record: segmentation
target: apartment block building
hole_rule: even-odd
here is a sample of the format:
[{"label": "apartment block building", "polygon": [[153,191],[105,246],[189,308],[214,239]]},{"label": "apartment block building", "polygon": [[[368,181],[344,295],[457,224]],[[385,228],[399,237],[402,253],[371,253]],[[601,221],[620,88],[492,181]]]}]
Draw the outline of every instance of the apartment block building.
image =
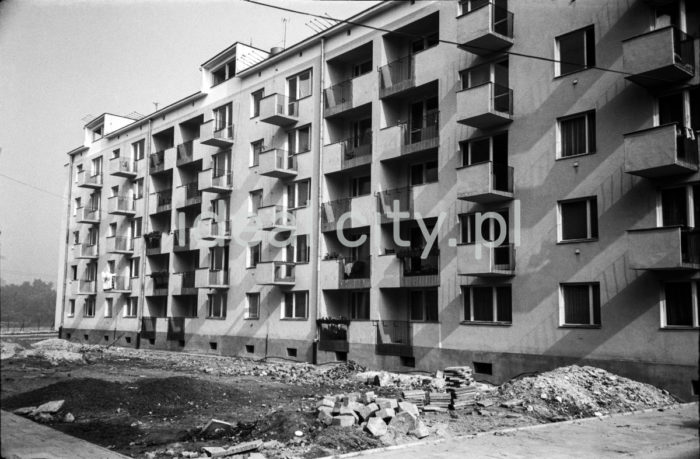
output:
[{"label": "apartment block building", "polygon": [[202,64],[202,89],[139,120],[105,113],[86,124],[84,144],[70,152],[67,168],[71,205],[66,211],[64,261],[59,281],[56,316],[63,338],[84,342],[255,357],[274,356],[313,362],[354,360],[372,368],[434,370],[459,363],[473,366],[479,378],[497,383],[517,375],[573,363],[594,365],[665,388],[687,399],[697,395],[700,269],[700,181],[697,134],[700,129],[700,8],[690,0],[553,0],[384,2],[286,49],[261,50],[238,42]]}]

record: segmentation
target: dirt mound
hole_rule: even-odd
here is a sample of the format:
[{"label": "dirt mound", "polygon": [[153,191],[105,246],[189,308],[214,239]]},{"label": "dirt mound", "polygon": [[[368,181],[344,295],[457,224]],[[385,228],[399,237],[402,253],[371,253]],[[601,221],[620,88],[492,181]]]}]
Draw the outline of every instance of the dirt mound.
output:
[{"label": "dirt mound", "polygon": [[2,341],[0,344],[0,360],[8,359],[13,357],[19,353],[24,349],[20,344],[13,342]]},{"label": "dirt mound", "polygon": [[523,401],[522,405],[543,419],[576,418],[665,406],[676,403],[675,399],[667,392],[653,386],[615,375],[602,369],[588,366],[581,367],[575,365],[560,368],[534,376],[527,377],[506,383],[499,388],[500,401],[516,405],[515,401]]}]

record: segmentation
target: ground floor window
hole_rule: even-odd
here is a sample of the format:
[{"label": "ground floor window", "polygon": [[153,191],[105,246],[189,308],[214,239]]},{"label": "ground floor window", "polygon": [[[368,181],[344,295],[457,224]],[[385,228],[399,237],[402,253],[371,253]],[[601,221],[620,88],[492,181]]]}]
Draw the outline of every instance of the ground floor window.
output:
[{"label": "ground floor window", "polygon": [[259,319],[260,299],[260,293],[246,293],[247,300],[246,309],[244,317],[246,319]]},{"label": "ground floor window", "polygon": [[510,324],[512,321],[512,296],[511,285],[505,286],[479,286],[463,287],[462,290],[464,310],[464,321],[476,323],[505,323]]},{"label": "ground floor window", "polygon": [[698,309],[700,282],[671,282],[665,284],[663,293],[661,322],[662,327],[699,327]]},{"label": "ground floor window", "polygon": [[226,308],[227,310],[226,301],[226,295],[224,294],[214,293],[216,294],[208,294],[208,318],[214,318],[221,319],[226,317]]},{"label": "ground floor window", "polygon": [[415,321],[438,322],[438,295],[437,288],[429,288],[431,289],[412,290],[409,292],[410,312],[410,320]]},{"label": "ground floor window", "polygon": [[87,297],[84,302],[84,317],[94,317],[95,313],[95,298],[93,297]]},{"label": "ground floor window", "polygon": [[598,283],[568,283],[560,285],[560,325],[567,326],[601,326],[600,307],[600,288]]},{"label": "ground floor window", "polygon": [[136,317],[138,312],[138,298],[136,297],[130,297],[126,303],[126,306],[124,310],[124,317]]},{"label": "ground floor window", "polygon": [[286,292],[284,300],[284,307],[282,308],[283,318],[290,319],[306,319],[308,316],[308,292],[304,291],[299,292]]}]

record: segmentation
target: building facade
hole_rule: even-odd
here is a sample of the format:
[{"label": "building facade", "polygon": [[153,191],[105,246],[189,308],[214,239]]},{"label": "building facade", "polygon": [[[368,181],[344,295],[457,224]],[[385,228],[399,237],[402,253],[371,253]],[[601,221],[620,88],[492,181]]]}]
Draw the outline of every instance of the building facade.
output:
[{"label": "building facade", "polygon": [[274,356],[316,362],[351,359],[374,368],[435,370],[454,363],[472,365],[480,378],[498,383],[517,375],[572,363],[590,364],[658,385],[688,399],[698,391],[698,291],[700,287],[700,187],[697,134],[700,130],[699,9],[693,1],[468,1],[394,2],[377,5],[287,49],[267,52],[238,42],[201,65],[202,90],[138,120],[105,114],[86,124],[84,145],[70,152],[67,168],[71,205],[67,211],[56,317],[64,338],[86,342],[255,357]]}]

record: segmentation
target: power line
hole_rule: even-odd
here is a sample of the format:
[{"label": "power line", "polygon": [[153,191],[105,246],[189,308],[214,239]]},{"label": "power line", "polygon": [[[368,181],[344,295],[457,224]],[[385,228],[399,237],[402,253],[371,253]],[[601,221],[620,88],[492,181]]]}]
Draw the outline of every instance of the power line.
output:
[{"label": "power line", "polygon": [[[334,18],[327,15],[323,15],[301,11],[290,8],[265,3],[255,0],[241,0],[243,1],[257,5],[288,12],[329,20],[360,27],[364,27],[372,30],[415,38],[425,38],[425,36],[418,34],[391,30],[362,23],[343,19]],[[499,53],[504,54],[554,63],[574,65],[581,65],[580,62],[571,62],[559,60],[547,57],[505,50]],[[603,67],[593,66],[589,66],[585,69],[594,69],[629,76],[635,75],[632,73],[621,70]],[[438,39],[437,42],[455,45],[459,47],[461,44],[450,40]],[[645,78],[662,82],[672,82],[669,80],[654,77],[645,76]],[[470,45],[470,48],[493,51],[487,48]]]},{"label": "power line", "polygon": [[44,189],[23,181],[14,178],[1,173],[0,172],[0,176],[1,176],[7,179],[23,185],[45,193],[49,194],[53,196],[59,197],[62,199],[67,199],[67,197],[63,195],[60,195],[51,191]]}]

